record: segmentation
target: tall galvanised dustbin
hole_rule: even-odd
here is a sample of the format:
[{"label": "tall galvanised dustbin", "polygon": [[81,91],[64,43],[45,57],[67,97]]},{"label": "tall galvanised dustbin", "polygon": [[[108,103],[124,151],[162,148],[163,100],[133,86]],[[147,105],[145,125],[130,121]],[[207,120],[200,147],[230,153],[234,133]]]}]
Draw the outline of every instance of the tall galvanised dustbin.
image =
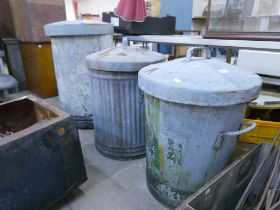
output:
[{"label": "tall galvanised dustbin", "polygon": [[261,89],[262,81],[259,76],[249,71],[213,59],[199,58],[192,58],[191,55],[194,48],[191,48],[186,58],[178,59],[166,63],[151,65],[142,69],[139,73],[139,88],[144,91],[145,111],[145,130],[147,165],[147,183],[152,194],[163,203],[173,207],[176,206],[226,167],[229,163],[235,148],[236,137],[254,128],[255,123],[248,123],[249,127],[244,130],[238,131],[244,116],[247,103],[257,97]]},{"label": "tall galvanised dustbin", "polygon": [[115,159],[131,159],[145,156],[144,125],[144,110],[143,97],[138,87],[138,72],[141,68],[151,64],[161,62],[165,60],[165,56],[161,54],[137,47],[120,46],[86,56],[86,62],[89,70],[91,81],[91,87],[93,103],[93,109],[95,145],[98,151],[105,156]]},{"label": "tall galvanised dustbin", "polygon": [[78,20],[76,21],[64,21],[48,24],[44,27],[46,35],[51,37],[53,56],[60,102],[63,110],[69,113],[75,120],[78,128],[92,128],[92,106],[93,100],[90,99],[90,83],[85,62],[85,56],[87,55],[113,46],[113,40],[112,36],[113,32],[113,25],[101,22],[85,20]]}]

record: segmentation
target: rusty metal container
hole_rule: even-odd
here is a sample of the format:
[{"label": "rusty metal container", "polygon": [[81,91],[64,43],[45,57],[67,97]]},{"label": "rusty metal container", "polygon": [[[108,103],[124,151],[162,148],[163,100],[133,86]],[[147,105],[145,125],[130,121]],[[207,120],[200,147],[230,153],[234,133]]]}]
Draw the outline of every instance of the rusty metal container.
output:
[{"label": "rusty metal container", "polygon": [[151,65],[140,70],[139,75],[139,88],[144,91],[145,105],[145,126],[147,169],[147,178],[148,186],[152,194],[163,203],[172,207],[176,207],[185,199],[222,170],[229,164],[236,145],[236,137],[249,131],[256,127],[255,123],[248,123],[249,127],[241,131],[239,129],[241,122],[244,117],[247,103],[257,97],[261,89],[262,81],[259,76],[249,71],[212,59],[208,59],[209,53],[208,49],[205,58],[192,58],[192,53],[195,48],[190,48],[186,58],[178,59],[166,63]]},{"label": "rusty metal container", "polygon": [[[207,183],[195,193],[184,201],[182,203],[176,210],[234,210],[238,203],[243,193],[248,185],[251,181],[254,175],[261,163],[265,158],[270,149],[270,145],[268,144],[262,143],[255,146],[246,153],[233,162],[224,170]],[[273,156],[275,159],[276,151],[274,150],[268,159],[272,165],[273,161]],[[263,184],[263,180],[258,180],[260,185]],[[247,208],[240,208],[243,209],[254,209],[247,206]],[[254,195],[254,199],[258,198]]]},{"label": "rusty metal container", "polygon": [[49,37],[45,36],[43,27],[46,24],[58,21],[66,20],[66,15],[64,3],[64,0],[53,0],[49,1],[43,0],[10,0],[10,2],[15,30],[17,39],[22,42],[48,42],[50,41]]},{"label": "rusty metal container", "polygon": [[69,115],[45,103],[34,97],[26,97],[21,99],[0,104],[0,178],[1,182],[0,189],[0,209],[14,209],[29,210],[34,209],[38,210],[42,209],[46,209],[69,193],[74,189],[87,180],[86,172],[81,147],[77,130]]},{"label": "rusty metal container", "polygon": [[93,107],[93,116],[95,129],[94,133],[95,139],[95,146],[100,153],[108,157],[115,159],[131,159],[145,156],[144,123],[144,115],[143,96],[138,87],[138,72],[141,68],[151,64],[161,62],[166,59],[164,55],[141,48],[137,47],[129,47],[123,46],[112,48],[88,55],[86,58],[87,67],[89,68],[90,76]]},{"label": "rusty metal container", "polygon": [[87,68],[85,62],[86,55],[108,48],[113,47],[113,25],[106,23],[96,21],[84,20],[79,20],[77,21],[63,21],[46,25],[45,28],[45,32],[47,36],[51,36],[52,49],[59,95],[59,99],[62,106],[63,110],[71,114],[71,115],[76,122],[78,128],[93,128],[92,117],[92,111],[93,101],[90,97],[90,81]]},{"label": "rusty metal container", "polygon": [[50,42],[37,43],[33,43],[21,42],[20,45],[21,54],[25,73],[28,87],[34,93],[43,98],[54,97],[52,96],[57,96],[57,87],[53,60],[51,46]]}]

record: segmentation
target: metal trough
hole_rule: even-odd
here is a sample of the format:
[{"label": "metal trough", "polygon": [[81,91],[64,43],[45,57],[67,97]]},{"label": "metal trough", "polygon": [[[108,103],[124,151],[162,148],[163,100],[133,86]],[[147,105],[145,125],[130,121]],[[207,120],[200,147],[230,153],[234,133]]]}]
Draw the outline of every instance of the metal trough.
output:
[{"label": "metal trough", "polygon": [[87,180],[85,168],[79,139],[76,127],[70,119],[69,115],[33,97],[27,97],[5,103],[0,105],[0,178],[1,182],[0,187],[0,209],[5,209],[12,210],[16,209],[27,210],[34,209],[38,210],[47,208]]},{"label": "metal trough", "polygon": [[[274,148],[270,151],[271,148],[269,144],[262,143],[262,144],[255,146],[251,151],[246,154],[242,156],[231,164],[222,172],[215,177],[182,203],[177,209],[178,210],[230,210],[235,208],[239,201],[244,191],[250,182],[257,168],[264,159],[267,154],[270,153],[270,155],[267,160],[272,160],[276,153],[276,149]],[[264,167],[268,167],[268,161],[266,161]]]}]

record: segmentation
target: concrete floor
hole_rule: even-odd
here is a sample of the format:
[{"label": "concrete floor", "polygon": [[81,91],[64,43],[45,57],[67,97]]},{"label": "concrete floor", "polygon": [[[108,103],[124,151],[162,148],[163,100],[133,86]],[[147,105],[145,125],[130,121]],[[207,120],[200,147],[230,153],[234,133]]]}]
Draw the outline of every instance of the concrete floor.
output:
[{"label": "concrete floor", "polygon": [[[79,134],[86,166],[88,178],[87,182],[80,186],[79,188],[49,209],[50,210],[132,210],[163,210],[167,208],[159,203],[149,192],[146,184],[145,165],[146,167],[145,158],[137,160],[125,161],[119,161],[106,158],[99,154],[94,145],[94,139],[93,130],[79,130]],[[47,102],[55,106],[59,107],[58,97],[55,97],[44,100]],[[16,98],[26,95],[35,95],[28,91],[18,93],[11,95]]]}]

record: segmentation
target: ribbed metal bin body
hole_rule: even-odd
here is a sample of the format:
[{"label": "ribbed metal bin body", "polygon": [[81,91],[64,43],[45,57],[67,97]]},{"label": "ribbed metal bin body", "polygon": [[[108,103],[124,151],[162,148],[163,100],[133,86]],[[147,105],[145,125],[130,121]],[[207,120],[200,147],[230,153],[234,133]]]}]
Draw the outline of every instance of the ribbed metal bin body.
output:
[{"label": "ribbed metal bin body", "polygon": [[226,137],[223,142],[222,148],[217,151],[214,147],[218,134],[222,131],[227,131],[238,130],[245,113],[247,103],[230,106],[218,107],[205,107],[193,106],[167,102],[145,94],[145,129],[146,143],[147,165],[147,181],[149,189],[154,196],[167,205],[175,207],[192,194],[204,184],[225,168],[229,164],[236,145],[236,137]]},{"label": "ribbed metal bin body", "polygon": [[56,75],[60,102],[63,110],[71,114],[71,116],[76,120],[78,128],[88,128],[92,127],[92,108],[94,100],[91,100],[90,95],[90,81],[87,68],[85,62],[86,55],[111,47],[113,43],[112,35],[103,35],[101,36],[87,36],[65,37],[52,38],[52,48]]},{"label": "ribbed metal bin body", "polygon": [[95,145],[99,152],[106,156],[113,158],[120,159],[135,158],[145,156],[144,125],[144,115],[143,98],[138,87],[138,72],[108,72],[95,70],[91,70],[90,78],[91,76],[92,98],[94,99],[93,108],[93,114],[95,129]]},{"label": "ribbed metal bin body", "polygon": [[89,74],[91,79],[91,87],[93,103],[93,113],[95,132],[95,144],[98,151],[105,156],[115,159],[130,159],[139,158],[145,156],[144,121],[143,97],[138,86],[138,72],[141,68],[150,64],[162,62],[165,60],[165,56],[161,54],[137,47],[131,47],[123,45],[91,54],[86,57],[87,66],[89,70]]},{"label": "ribbed metal bin body", "polygon": [[[90,82],[85,60],[86,55],[108,48],[113,47],[113,40],[112,35],[113,29],[112,25],[100,22],[98,23],[90,21],[66,21],[51,24],[45,26],[45,31],[47,35],[51,36],[52,47],[59,97],[60,102],[63,110],[71,115],[71,116],[76,122],[77,128],[93,128],[92,119],[92,111],[93,101],[90,96]],[[98,29],[98,26],[104,26],[105,29]]]}]

